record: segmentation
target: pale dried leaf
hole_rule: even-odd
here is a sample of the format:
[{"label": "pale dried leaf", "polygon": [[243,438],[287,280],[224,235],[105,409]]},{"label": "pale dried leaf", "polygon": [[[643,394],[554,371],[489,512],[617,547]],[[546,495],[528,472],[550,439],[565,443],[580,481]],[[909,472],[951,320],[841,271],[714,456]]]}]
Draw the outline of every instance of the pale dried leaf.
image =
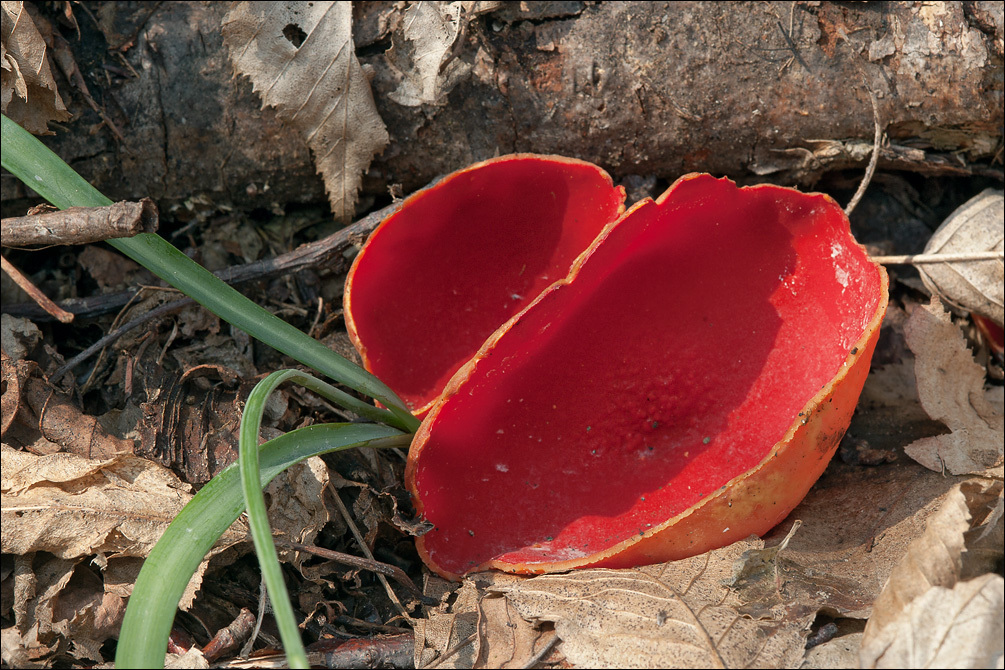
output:
[{"label": "pale dried leaf", "polygon": [[951,589],[940,587],[931,588],[908,605],[897,619],[875,636],[864,635],[860,653],[862,668],[1001,668],[1004,654],[1005,619],[1002,614],[1005,603],[1005,580],[997,574],[986,574],[975,579],[958,583]]},{"label": "pale dried leaf", "polygon": [[402,106],[418,106],[423,104],[444,105],[449,92],[471,69],[471,65],[458,58],[451,58],[455,45],[463,32],[465,22],[470,19],[465,7],[471,2],[426,2],[410,3],[397,30],[391,34],[392,46],[385,54],[388,65],[402,77],[397,89],[387,96]]},{"label": "pale dried leaf", "polygon": [[[269,502],[268,511],[270,525],[274,531],[283,534],[286,539],[303,544],[311,544],[331,517],[324,501],[323,492],[329,480],[327,466],[319,457],[315,456],[293,466],[274,479],[265,490]],[[290,562],[300,570],[303,562],[313,559],[309,553],[279,548],[281,560]]]},{"label": "pale dried leaf", "polygon": [[54,652],[55,642],[50,646],[43,644],[38,640],[38,630],[34,628],[23,634],[15,627],[9,627],[0,632],[0,655],[6,667],[28,669],[50,667],[51,663],[47,662],[47,657]]},{"label": "pale dried leaf", "polygon": [[100,574],[88,559],[62,559],[43,552],[16,557],[16,575],[13,593],[13,606],[16,622],[15,630],[21,632],[23,640],[37,639],[45,641],[43,648],[28,642],[29,647],[21,651],[38,654],[46,652],[46,647],[54,644],[63,650],[69,642],[68,653],[75,658],[99,662],[104,660],[100,650],[103,643],[118,634],[125,609],[125,598],[106,592]]},{"label": "pale dried leaf", "polygon": [[745,541],[684,561],[627,570],[584,570],[565,575],[546,575],[491,588],[503,593],[525,620],[553,622],[561,644],[560,650],[573,665],[588,667],[787,667],[797,664],[803,656],[802,626],[771,620],[755,621],[739,613],[727,585],[735,562],[745,550],[761,546],[759,541]]},{"label": "pale dried leaf", "polygon": [[298,128],[314,154],[317,171],[322,174],[334,215],[341,220],[351,219],[362,176],[374,156],[387,144],[388,134],[376,108],[367,78],[355,55],[351,31],[352,11],[351,2],[240,2],[225,16],[222,26],[224,41],[237,72],[250,78],[265,103],[276,108],[278,116]]},{"label": "pale dried leaf", "polygon": [[164,666],[166,670],[198,670],[207,669],[211,666],[198,646],[193,646],[182,654],[167,654]]},{"label": "pale dried leaf", "polygon": [[[11,365],[26,358],[28,354],[42,338],[42,332],[33,322],[26,318],[13,317],[7,313],[0,315],[0,347],[5,357],[4,364],[5,372],[8,365],[7,356],[10,360]],[[5,426],[9,419],[5,411],[3,419]],[[4,397],[8,395],[5,390]]]},{"label": "pale dried leaf", "polygon": [[479,653],[475,664],[476,668],[524,668],[550,646],[556,634],[554,630],[541,631],[518,614],[508,599],[498,594],[490,594],[480,599],[478,626]]},{"label": "pale dried leaf", "polygon": [[970,527],[971,514],[966,498],[958,486],[947,495],[940,510],[929,518],[925,531],[921,536],[913,541],[906,554],[892,572],[881,594],[874,604],[873,612],[866,629],[867,636],[874,634],[894,621],[908,604],[934,586],[951,587],[956,583],[962,563],[961,557],[965,547],[964,534]]},{"label": "pale dried leaf", "polygon": [[[911,542],[924,531],[925,520],[941,506],[941,499],[953,485],[952,479],[929,471],[913,463],[865,468],[836,461],[785,522],[763,538],[767,546],[777,548],[794,518],[804,522],[785,549],[776,553],[777,562],[764,561],[765,553],[752,550],[738,560],[736,580],[731,585],[740,612],[756,619],[765,617],[809,625],[820,610],[845,618],[867,619],[891,571],[904,555]],[[746,564],[751,560],[761,563],[760,570]]]},{"label": "pale dried leaf", "polygon": [[[11,449],[5,445],[2,450],[2,548],[5,553],[26,554],[36,551],[46,551],[63,558],[72,558],[98,553],[125,556],[146,556],[168,525],[191,498],[190,488],[167,469],[141,458],[122,456],[100,461],[63,453],[40,456]],[[244,539],[243,527],[236,526],[227,532],[215,548],[215,552]]]},{"label": "pale dried leaf", "polygon": [[806,656],[799,668],[803,670],[818,669],[852,668],[859,668],[859,658],[858,653],[862,636],[862,632],[858,632],[834,638],[807,651]]},{"label": "pale dried leaf", "polygon": [[[905,447],[906,453],[924,466],[936,471],[948,471],[954,474],[980,474],[1001,478],[1003,470],[1003,445],[1005,441],[1005,418],[985,396],[985,370],[975,363],[962,334],[936,299],[929,305],[915,309],[905,328],[906,341],[916,356],[915,368],[919,396],[923,407],[931,418],[944,423],[952,433],[918,440]],[[998,386],[996,393],[1003,391]]]},{"label": "pale dried leaf", "polygon": [[67,586],[80,559],[68,560],[45,554],[38,555],[17,556],[15,575],[14,600],[15,623],[18,629],[26,633],[33,629],[48,639],[58,618],[53,613],[54,601]]},{"label": "pale dried leaf", "polygon": [[[993,260],[917,264],[918,269],[926,286],[950,304],[960,309],[983,314],[1001,326],[1005,317],[1003,302],[1005,275],[1005,263],[999,259]],[[1003,220],[1005,216],[1005,192],[987,189],[954,211],[934,233],[925,249],[925,254],[953,254],[992,251],[1003,252]]]},{"label": "pale dried leaf", "polygon": [[56,84],[53,78],[44,41],[33,21],[20,1],[3,0],[0,10],[0,20],[2,27],[0,34],[0,107],[7,116],[33,134],[51,134],[47,125],[49,121],[68,121],[71,117],[58,93]]},{"label": "pale dried leaf", "polygon": [[[928,519],[924,533],[912,542],[904,557],[894,569],[883,591],[874,604],[873,613],[866,627],[860,653],[863,667],[876,667],[878,662],[887,668],[886,661],[879,661],[896,637],[921,637],[929,634],[928,629],[917,629],[912,633],[904,633],[903,626],[917,624],[916,603],[926,597],[942,600],[959,582],[967,544],[967,532],[971,530],[972,520],[985,518],[1000,496],[1000,484],[987,485],[976,480],[955,487],[944,499],[943,506]],[[911,665],[900,666],[896,660],[890,667],[920,667]],[[931,667],[949,667],[935,662]],[[945,593],[935,596],[927,595],[939,591]],[[899,631],[895,636],[890,630]]]},{"label": "pale dried leaf", "polygon": [[[423,591],[428,597],[441,597],[441,604],[438,608],[429,610],[426,617],[415,620],[415,667],[423,668],[432,664],[439,668],[472,668],[478,655],[478,646],[475,639],[478,628],[478,609],[479,591],[472,580],[465,581],[455,592],[456,586],[436,577],[430,576]],[[448,598],[451,593],[457,595],[451,604]]]}]

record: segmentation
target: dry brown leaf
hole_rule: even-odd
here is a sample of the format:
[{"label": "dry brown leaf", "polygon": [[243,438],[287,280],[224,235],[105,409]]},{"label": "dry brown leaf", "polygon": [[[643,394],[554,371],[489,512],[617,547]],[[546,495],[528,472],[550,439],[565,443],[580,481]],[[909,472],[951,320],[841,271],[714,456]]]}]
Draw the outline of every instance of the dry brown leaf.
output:
[{"label": "dry brown leaf", "polygon": [[413,107],[424,104],[443,105],[449,92],[471,69],[471,65],[452,55],[455,45],[465,30],[465,23],[469,20],[471,2],[411,2],[406,10],[399,26],[391,35],[392,46],[384,55],[391,69],[400,75],[401,80],[396,90],[388,94],[389,98],[400,105]]},{"label": "dry brown leaf", "polygon": [[[67,559],[98,553],[123,556],[146,556],[168,525],[191,498],[190,488],[168,470],[149,461],[131,456],[122,456],[99,461],[64,453],[39,456],[4,446],[2,450],[2,549],[4,553],[25,554],[42,550]],[[236,526],[227,532],[216,546],[216,552],[245,539],[245,530]]]},{"label": "dry brown leaf", "polygon": [[[0,379],[2,379],[2,396],[0,396],[0,435],[6,435],[8,429],[13,423],[16,415],[21,404],[22,384],[32,373],[33,369],[37,369],[37,365],[29,361],[17,360],[7,354],[7,342],[4,341],[4,350],[0,350]],[[7,315],[3,315],[5,326],[7,322]]]},{"label": "dry brown leaf", "polygon": [[[269,522],[274,532],[282,533],[289,540],[303,544],[311,544],[331,517],[322,495],[329,481],[327,466],[319,457],[315,456],[291,467],[273,480],[265,490],[269,502],[268,509]],[[304,562],[313,559],[309,553],[279,548],[281,560],[291,563],[300,570]]]},{"label": "dry brown leaf", "polygon": [[[808,626],[821,610],[835,617],[866,619],[894,566],[903,556],[912,540],[923,532],[925,519],[938,509],[942,497],[953,487],[955,478],[934,473],[910,461],[865,468],[835,460],[788,519],[763,538],[767,549],[775,549],[774,561],[769,552],[752,549],[738,561],[734,583],[730,583],[737,610],[758,620],[763,617]],[[784,549],[778,549],[796,519],[804,522]]]},{"label": "dry brown leaf", "polygon": [[[123,414],[137,423],[121,429],[139,438],[135,453],[174,470],[186,481],[193,484],[203,484],[238,459],[238,431],[243,403],[255,384],[254,371],[248,376],[225,365],[206,363],[179,365],[183,373],[165,371],[154,353],[137,360],[124,362],[133,366],[133,380],[142,385],[146,401],[127,407]],[[237,348],[234,336],[208,335],[190,347],[211,346],[199,352],[198,360],[214,359],[218,353],[234,362],[241,356],[231,357]],[[266,406],[266,419],[271,422],[277,418],[273,410],[283,411],[282,392],[272,396]],[[180,351],[176,348],[173,354],[180,358]],[[194,363],[197,356],[190,350]]]},{"label": "dry brown leaf", "polygon": [[897,620],[874,637],[865,636],[859,653],[863,668],[1001,668],[1004,651],[1005,621],[1002,615],[1005,598],[1005,580],[999,575],[989,573],[975,579],[958,583],[951,589],[936,587],[930,589],[906,606]]},{"label": "dry brown leaf", "polygon": [[16,627],[10,627],[3,630],[0,636],[0,656],[7,667],[29,669],[50,667],[47,657],[54,652],[58,643],[45,644],[39,641],[37,627],[33,628],[23,635]]},{"label": "dry brown leaf", "polygon": [[434,665],[438,668],[472,668],[478,655],[476,640],[478,628],[478,610],[479,590],[472,580],[465,581],[460,587],[434,576],[428,576],[423,592],[428,596],[440,599],[441,604],[438,608],[428,610],[426,617],[415,619],[415,635],[414,660],[416,669]]},{"label": "dry brown leaf", "polygon": [[479,600],[478,637],[478,655],[474,668],[522,668],[529,667],[531,661],[547,650],[552,644],[556,634],[554,630],[541,631],[519,615],[508,599],[499,594],[488,594]]},{"label": "dry brown leaf", "polygon": [[960,488],[954,488],[946,498],[941,509],[928,520],[924,534],[912,543],[904,557],[893,571],[882,593],[875,603],[872,616],[867,627],[867,633],[886,627],[896,618],[907,604],[934,586],[952,587],[956,582],[962,563],[961,557],[964,550],[964,532],[970,528],[971,515],[966,498]]},{"label": "dry brown leaf", "polygon": [[837,637],[807,651],[806,657],[800,666],[800,670],[845,668],[859,668],[858,654],[862,633],[858,632]]},{"label": "dry brown leaf", "polygon": [[51,70],[43,38],[21,1],[3,0],[2,5],[2,31],[0,37],[0,106],[7,116],[33,134],[51,134],[47,125],[49,121],[68,121],[71,117],[59,95]]},{"label": "dry brown leaf", "polygon": [[[978,474],[1002,479],[1003,473],[1003,445],[1005,441],[1005,419],[985,395],[985,370],[975,363],[962,335],[936,297],[931,304],[914,310],[905,328],[906,341],[916,356],[915,369],[919,395],[922,405],[931,418],[946,424],[952,433],[918,440],[905,447],[906,453],[924,466],[936,471],[948,471],[954,474]],[[1000,395],[1003,389],[995,386],[991,393]]]},{"label": "dry brown leaf", "polygon": [[119,455],[132,454],[134,450],[134,441],[115,437],[103,428],[97,418],[84,413],[70,397],[56,391],[41,375],[41,370],[24,381],[22,388],[22,400],[27,410],[24,414],[26,420],[30,418],[32,431],[38,430],[46,440],[58,445],[64,451],[95,459],[105,459]]},{"label": "dry brown leaf", "polygon": [[14,643],[20,648],[18,654],[38,657],[47,653],[52,647],[65,648],[61,640],[70,642],[68,652],[75,658],[101,662],[100,646],[108,639],[117,635],[125,608],[125,599],[105,592],[96,568],[87,561],[79,559],[67,560],[43,553],[17,557],[13,606],[16,624],[7,643]]},{"label": "dry brown leaf", "polygon": [[[68,653],[77,658],[102,662],[101,647],[109,638],[117,636],[126,605],[142,561],[181,508],[192,498],[191,487],[177,478],[170,470],[131,455],[96,461],[64,452],[43,456],[2,446],[2,505],[2,552],[16,555],[12,604],[18,636],[10,636],[12,658],[42,654],[54,638],[69,642]],[[191,606],[209,562],[209,556],[200,565],[187,586],[180,605],[183,610]],[[240,522],[228,531],[210,554],[214,555],[246,538],[246,526]]]},{"label": "dry brown leaf", "polygon": [[207,669],[211,666],[198,646],[193,646],[182,654],[167,654],[164,666],[166,670],[186,670]]},{"label": "dry brown leaf", "polygon": [[[933,292],[958,309],[975,312],[986,316],[1001,326],[1005,320],[1003,305],[1005,265],[1001,259],[990,260],[918,264],[917,267],[926,286]],[[953,212],[934,233],[925,249],[925,254],[953,254],[996,251],[1002,252],[1005,235],[1002,224],[1005,214],[1005,192],[986,189]]]},{"label": "dry brown leaf", "polygon": [[737,612],[737,602],[724,582],[730,579],[734,564],[746,550],[760,548],[760,540],[750,540],[683,561],[628,570],[584,570],[565,575],[546,575],[490,588],[503,593],[525,620],[553,622],[561,644],[560,650],[573,665],[585,667],[790,667],[802,660],[804,645],[803,624],[751,619]]},{"label": "dry brown leaf", "polygon": [[298,128],[314,153],[316,168],[322,174],[334,215],[341,220],[351,219],[362,176],[373,156],[387,145],[388,134],[376,108],[368,81],[355,55],[351,32],[352,12],[351,2],[240,2],[225,16],[222,26],[224,41],[237,72],[249,77],[266,104],[277,108],[278,116]]},{"label": "dry brown leaf", "polygon": [[[940,603],[950,608],[959,607],[958,595],[953,595],[956,586],[965,583],[972,584],[958,592],[975,594],[973,582],[959,582],[967,538],[973,520],[985,518],[1001,495],[1001,484],[986,486],[975,480],[955,488],[946,496],[942,508],[928,519],[925,532],[912,543],[903,558],[891,573],[888,582],[874,605],[873,613],[866,627],[860,650],[862,667],[974,667],[970,666],[948,666],[928,655],[940,653],[937,647],[927,646],[932,630],[931,625],[923,622],[922,602],[928,608]],[[958,619],[943,608],[944,633],[957,635]],[[919,663],[905,665],[904,654],[914,654]],[[997,644],[1002,645],[1001,625],[999,621]],[[1001,614],[1001,596],[998,594],[997,617]],[[977,611],[970,613],[979,618],[986,616]],[[889,652],[896,645],[896,654]]]},{"label": "dry brown leaf", "polygon": [[[12,362],[20,362],[27,358],[28,354],[42,338],[42,333],[36,325],[26,318],[13,317],[7,313],[0,315],[0,348],[5,358],[9,357]],[[4,413],[4,424],[8,419]]]}]

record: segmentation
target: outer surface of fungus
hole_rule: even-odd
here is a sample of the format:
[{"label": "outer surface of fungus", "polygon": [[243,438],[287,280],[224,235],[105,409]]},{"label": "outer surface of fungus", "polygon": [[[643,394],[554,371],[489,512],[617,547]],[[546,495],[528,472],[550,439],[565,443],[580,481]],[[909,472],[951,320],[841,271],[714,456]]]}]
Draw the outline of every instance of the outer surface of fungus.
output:
[{"label": "outer surface of fungus", "polygon": [[408,198],[399,210],[380,225],[353,263],[346,283],[345,310],[348,331],[366,366],[399,394],[416,414],[421,415],[434,401],[452,375],[471,358],[490,334],[534,299],[546,286],[566,276],[573,261],[623,209],[624,189],[613,186],[609,175],[593,164],[562,157],[518,154],[485,161],[450,175],[437,184]]},{"label": "outer surface of fungus", "polygon": [[[515,572],[542,572],[589,566],[624,566],[686,557],[771,529],[788,514],[824,470],[851,418],[866,375],[886,305],[887,276],[852,238],[844,212],[830,198],[773,186],[742,187],[704,175],[680,178],[659,200],[639,203],[605,231],[574,264],[569,276],[547,287],[547,278],[528,285],[545,291],[491,335],[449,383],[421,426],[409,454],[406,481],[418,509],[435,527],[417,541],[421,556],[433,570],[449,578],[490,567]],[[435,307],[416,306],[414,319],[436,319]],[[417,250],[416,264],[428,262]]]}]

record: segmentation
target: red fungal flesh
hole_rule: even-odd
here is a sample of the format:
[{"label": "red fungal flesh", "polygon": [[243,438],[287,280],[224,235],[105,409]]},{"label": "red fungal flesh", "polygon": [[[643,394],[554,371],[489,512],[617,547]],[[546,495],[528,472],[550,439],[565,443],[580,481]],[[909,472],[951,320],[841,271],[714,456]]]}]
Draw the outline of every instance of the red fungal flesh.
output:
[{"label": "red fungal flesh", "polygon": [[377,229],[355,261],[347,281],[345,304],[349,332],[367,367],[400,395],[414,412],[421,414],[439,394],[455,371],[473,355],[492,332],[527,305],[549,284],[566,276],[573,261],[623,209],[624,190],[613,186],[609,176],[593,164],[560,157],[513,155],[476,164],[407,199],[401,208]]},{"label": "red fungal flesh", "polygon": [[[677,557],[687,538],[674,538],[666,522],[689,512],[745,474],[758,470],[776,447],[797,438],[793,447],[813,453],[804,466],[802,453],[784,456],[792,484],[771,482],[773,498],[747,518],[731,519],[726,504],[714,514],[726,533],[716,527],[712,542],[765,532],[795,506],[824,467],[851,417],[885,305],[885,275],[852,239],[844,213],[830,198],[772,186],[739,189],[731,182],[702,175],[682,178],[656,202],[641,202],[598,239],[566,280],[549,287],[536,302],[498,330],[450,384],[421,426],[410,452],[406,481],[420,512],[436,527],[418,540],[420,553],[432,569],[451,578],[485,566],[524,572],[619,563],[618,554],[638,559],[631,547],[640,539],[652,561]],[[816,433],[799,428],[811,420],[815,401],[831,414]],[[850,365],[858,370],[846,391],[831,393],[830,383],[843,380]],[[417,307],[416,318],[429,316],[425,308]],[[837,397],[839,409],[826,406]]]}]

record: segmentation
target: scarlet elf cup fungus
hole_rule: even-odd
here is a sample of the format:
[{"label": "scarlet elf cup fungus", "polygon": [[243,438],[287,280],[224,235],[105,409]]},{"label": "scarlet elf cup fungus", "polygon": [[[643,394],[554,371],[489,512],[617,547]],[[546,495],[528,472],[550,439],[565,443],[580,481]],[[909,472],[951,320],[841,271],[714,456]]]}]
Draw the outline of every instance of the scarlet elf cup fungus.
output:
[{"label": "scarlet elf cup fungus", "polygon": [[593,164],[563,157],[515,154],[479,163],[450,175],[433,186],[408,198],[373,234],[354,262],[346,282],[345,311],[349,334],[367,368],[395,390],[417,416],[424,414],[452,375],[470,358],[493,331],[532,301],[548,285],[566,276],[573,261],[624,208],[624,189],[614,186],[608,174]]},{"label": "scarlet elf cup fungus", "polygon": [[[409,453],[405,480],[420,513],[435,527],[416,542],[426,565],[446,578],[491,568],[525,574],[591,566],[622,567],[688,557],[770,529],[795,507],[827,465],[849,423],[867,373],[887,301],[887,276],[853,239],[841,208],[831,198],[768,185],[744,188],[706,175],[687,175],[656,200],[640,202],[603,231],[574,263],[569,275],[546,287],[531,303],[496,330],[452,377],[421,425]],[[440,268],[415,266],[420,271],[435,276]]]}]

